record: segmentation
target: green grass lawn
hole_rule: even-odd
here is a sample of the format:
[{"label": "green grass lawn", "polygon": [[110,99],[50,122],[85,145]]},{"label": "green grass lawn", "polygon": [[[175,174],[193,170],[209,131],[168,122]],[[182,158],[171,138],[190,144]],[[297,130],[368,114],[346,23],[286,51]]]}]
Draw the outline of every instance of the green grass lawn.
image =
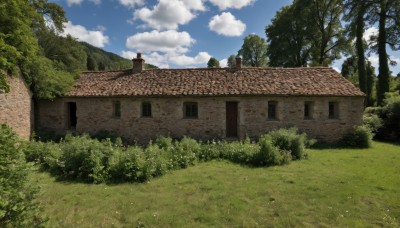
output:
[{"label": "green grass lawn", "polygon": [[64,182],[58,182],[46,173],[36,173],[32,176],[42,186],[42,193],[39,199],[49,220],[48,225],[52,227],[132,227],[136,226],[157,227],[208,227],[213,226],[222,227],[259,227],[271,226],[286,227],[290,226],[355,227],[375,226],[396,227],[400,226],[400,146],[375,142],[373,148],[365,150],[333,149],[309,150],[309,159],[293,162],[289,165],[265,168],[249,168],[223,161],[201,163],[187,169],[171,172],[164,176],[154,179],[147,183],[137,184],[100,185]]}]

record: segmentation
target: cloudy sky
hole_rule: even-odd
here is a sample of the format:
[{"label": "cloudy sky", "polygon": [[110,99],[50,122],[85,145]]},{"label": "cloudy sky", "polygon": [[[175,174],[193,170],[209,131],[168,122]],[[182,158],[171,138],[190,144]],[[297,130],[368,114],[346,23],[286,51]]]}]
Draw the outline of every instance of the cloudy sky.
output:
[{"label": "cloudy sky", "polygon": [[[216,57],[224,66],[229,55],[237,53],[241,46],[246,35],[253,34],[266,38],[264,30],[274,16],[276,11],[285,5],[290,4],[292,0],[158,0],[49,0],[64,6],[69,22],[65,24],[65,32],[80,40],[130,59],[135,56],[137,52],[142,52],[146,62],[165,68],[205,67],[210,57]],[[390,52],[393,60],[400,60],[400,53]],[[377,58],[373,53],[369,58],[377,66]],[[334,68],[340,69],[342,61],[335,61]],[[400,71],[400,67],[391,68],[396,74]],[[376,29],[372,28],[366,34],[376,33]]]}]

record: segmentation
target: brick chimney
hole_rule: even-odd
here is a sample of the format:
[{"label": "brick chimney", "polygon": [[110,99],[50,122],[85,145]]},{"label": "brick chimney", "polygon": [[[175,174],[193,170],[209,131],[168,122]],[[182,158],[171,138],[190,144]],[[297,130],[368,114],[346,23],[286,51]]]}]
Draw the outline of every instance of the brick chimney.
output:
[{"label": "brick chimney", "polygon": [[141,53],[137,53],[137,57],[133,59],[132,58],[133,66],[133,70],[132,68],[133,73],[138,73],[142,72],[145,68],[144,67],[145,60],[141,57]]},{"label": "brick chimney", "polygon": [[242,59],[239,55],[237,56],[236,57],[236,69],[241,69],[242,67]]}]

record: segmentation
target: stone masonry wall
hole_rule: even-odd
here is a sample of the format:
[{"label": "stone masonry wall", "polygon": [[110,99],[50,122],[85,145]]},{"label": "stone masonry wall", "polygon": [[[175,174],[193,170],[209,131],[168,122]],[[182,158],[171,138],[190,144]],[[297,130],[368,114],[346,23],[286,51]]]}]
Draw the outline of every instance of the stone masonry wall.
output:
[{"label": "stone masonry wall", "polygon": [[[226,103],[231,101],[238,102],[238,133],[240,138],[248,137],[257,137],[261,134],[277,128],[295,126],[312,137],[325,141],[333,141],[339,139],[343,134],[354,126],[361,124],[363,109],[363,97],[269,97],[221,97],[147,98],[65,98],[54,101],[45,101],[39,102],[39,127],[51,129],[61,134],[68,132],[68,119],[67,102],[77,102],[77,125],[75,130],[79,133],[89,133],[93,134],[101,130],[114,131],[126,139],[143,143],[160,135],[167,135],[178,138],[185,135],[200,139],[221,139],[226,137]],[[184,119],[183,102],[198,102],[198,119]],[[328,102],[339,102],[339,117],[335,119],[328,119]],[[277,101],[277,120],[268,120],[268,101]],[[152,106],[152,118],[141,117],[141,102],[150,102]],[[304,120],[304,102],[313,102],[313,118],[309,120]],[[113,117],[113,104],[116,100],[121,102],[121,118]]]},{"label": "stone masonry wall", "polygon": [[17,134],[26,139],[29,139],[33,126],[33,108],[32,95],[30,91],[24,82],[21,76],[14,76],[12,77],[7,77],[6,80],[10,87],[10,91],[7,93],[0,91],[0,124],[6,124],[10,126]]}]

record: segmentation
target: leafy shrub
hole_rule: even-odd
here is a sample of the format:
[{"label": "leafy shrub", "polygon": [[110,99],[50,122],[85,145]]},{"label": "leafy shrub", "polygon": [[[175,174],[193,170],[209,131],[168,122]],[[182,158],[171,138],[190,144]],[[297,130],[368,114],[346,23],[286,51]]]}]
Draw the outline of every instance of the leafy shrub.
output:
[{"label": "leafy shrub", "polygon": [[346,147],[357,148],[367,148],[371,147],[372,138],[372,134],[370,129],[366,126],[362,125],[360,126],[356,126],[353,130],[349,132],[345,135],[343,137],[341,140],[341,144]]},{"label": "leafy shrub", "polygon": [[58,166],[59,160],[62,156],[62,152],[59,146],[60,145],[53,142],[48,142],[46,143],[38,141],[30,141],[28,144],[27,142],[24,151],[26,160],[31,162],[35,162],[39,164],[43,170],[48,170],[52,172],[56,172],[59,171]]},{"label": "leafy shrub", "polygon": [[304,157],[305,153],[305,148],[311,144],[312,144],[312,141],[308,140],[306,134],[298,134],[298,130],[296,128],[292,128],[286,129],[283,128],[281,129],[269,132],[266,137],[269,138],[273,146],[275,146],[282,150],[289,152],[293,158],[294,159],[300,159]]},{"label": "leafy shrub", "polygon": [[61,169],[66,177],[76,178],[96,183],[101,183],[107,181],[107,173],[106,164],[108,159],[116,148],[110,143],[106,141],[100,142],[96,139],[92,139],[87,135],[73,137],[71,136],[66,136],[65,141],[60,145],[63,152],[60,163],[61,163]]},{"label": "leafy shrub", "polygon": [[375,114],[364,114],[363,117],[363,125],[369,128],[371,132],[371,133],[375,134],[374,133],[378,132],[378,131],[383,125],[382,119],[377,115]]},{"label": "leafy shrub", "polygon": [[251,164],[253,160],[254,155],[258,150],[259,152],[259,146],[256,144],[252,144],[249,139],[244,140],[246,141],[240,142],[229,142],[231,143],[225,142],[221,143],[220,148],[220,153],[222,157],[233,162],[241,164]]},{"label": "leafy shrub", "polygon": [[209,141],[201,146],[201,149],[197,155],[199,161],[209,161],[214,159],[218,159],[221,157],[220,148],[220,143],[216,142],[213,140],[214,141]]},{"label": "leafy shrub", "polygon": [[154,177],[160,176],[165,174],[170,166],[171,166],[169,161],[165,156],[164,150],[160,148],[156,145],[153,145],[151,142],[146,149],[144,151],[145,157],[145,161],[141,171],[141,175],[139,176],[139,180],[142,181],[146,181]]},{"label": "leafy shrub", "polygon": [[142,148],[134,146],[132,146],[123,151],[121,150],[116,150],[108,160],[108,170],[111,180],[128,181],[137,181],[142,180],[147,178],[143,178],[143,173],[142,171],[145,165],[146,159]]},{"label": "leafy shrub", "polygon": [[171,151],[171,159],[174,167],[179,168],[186,168],[189,166],[194,165],[196,159],[201,150],[201,146],[200,143],[193,139],[188,137],[184,137],[182,140],[178,141],[175,142],[175,146],[174,150]]},{"label": "leafy shrub", "polygon": [[274,146],[272,142],[270,137],[267,135],[265,136],[260,138],[259,142],[260,148],[258,152],[254,154],[252,161],[253,166],[265,166],[278,165],[288,163],[291,161],[290,153],[285,151],[281,151],[278,147]]},{"label": "leafy shrub", "polygon": [[386,105],[383,108],[384,117],[383,120],[384,121],[383,128],[383,132],[388,140],[399,142],[400,140],[400,97],[399,95],[397,96],[393,96],[386,99],[385,100]]},{"label": "leafy shrub", "polygon": [[173,146],[174,147],[172,138],[164,136],[158,136],[155,142],[155,144],[159,146],[159,148],[169,151],[167,150],[173,150]]},{"label": "leafy shrub", "polygon": [[41,225],[45,221],[38,216],[39,210],[38,204],[34,200],[37,193],[37,187],[31,184],[28,180],[29,167],[26,163],[22,149],[22,144],[10,128],[5,125],[1,125],[0,128],[0,207],[0,227],[36,227]]}]

